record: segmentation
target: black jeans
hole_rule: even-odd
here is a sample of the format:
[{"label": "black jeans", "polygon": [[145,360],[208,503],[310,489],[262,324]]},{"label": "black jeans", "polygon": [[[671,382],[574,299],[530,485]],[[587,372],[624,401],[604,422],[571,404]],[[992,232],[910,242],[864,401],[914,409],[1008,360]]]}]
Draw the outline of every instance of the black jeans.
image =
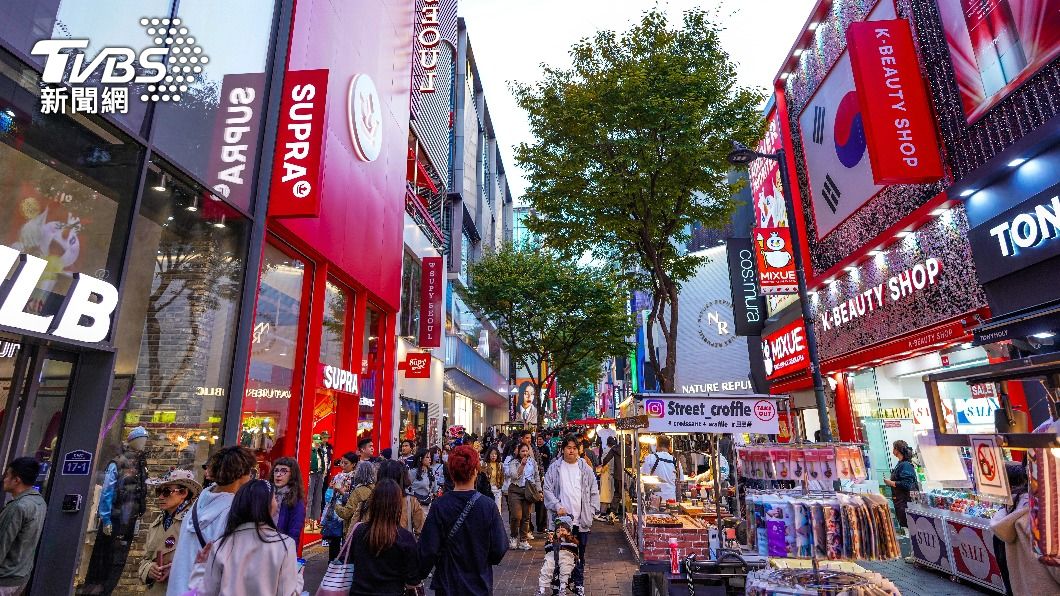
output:
[{"label": "black jeans", "polygon": [[535,512],[535,531],[539,533],[543,533],[547,531],[548,527],[548,517],[546,509],[543,502],[537,502],[533,505]]},{"label": "black jeans", "polygon": [[571,575],[571,579],[576,588],[583,588],[584,584],[584,573],[586,549],[590,534],[590,531],[581,531],[578,526],[573,526],[572,531],[577,537],[579,542],[578,549],[578,561]]}]

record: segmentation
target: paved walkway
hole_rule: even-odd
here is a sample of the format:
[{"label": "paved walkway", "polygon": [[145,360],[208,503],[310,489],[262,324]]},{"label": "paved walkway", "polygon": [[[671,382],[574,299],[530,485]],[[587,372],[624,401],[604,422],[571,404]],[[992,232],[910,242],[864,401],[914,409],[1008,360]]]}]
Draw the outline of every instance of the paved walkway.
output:
[{"label": "paved walkway", "polygon": [[857,563],[865,568],[879,573],[894,582],[903,596],[964,596],[988,594],[998,594],[987,589],[968,583],[959,583],[951,581],[948,576],[936,571],[911,564],[900,559],[893,561],[866,561]]},{"label": "paved walkway", "polygon": [[[599,522],[594,524],[587,552],[586,596],[629,596],[631,592],[631,579],[636,567],[620,528]],[[544,540],[538,539],[531,542],[533,551],[509,550],[501,564],[495,569],[494,582],[494,594],[506,596],[531,596],[536,594],[538,578],[544,555]],[[305,549],[303,556],[307,561],[304,573],[305,583],[304,591],[314,594],[326,570],[328,553],[326,548],[317,546]]]}]

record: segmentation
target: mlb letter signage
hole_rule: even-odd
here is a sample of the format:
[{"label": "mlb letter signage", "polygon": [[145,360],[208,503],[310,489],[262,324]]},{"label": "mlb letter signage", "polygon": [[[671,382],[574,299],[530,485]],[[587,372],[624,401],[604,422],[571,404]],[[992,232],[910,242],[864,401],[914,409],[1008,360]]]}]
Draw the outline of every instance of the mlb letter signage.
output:
[{"label": "mlb letter signage", "polygon": [[271,217],[317,217],[320,209],[321,149],[323,142],[328,75],[328,69],[321,70],[289,71],[285,73],[284,85],[273,170],[268,212]]},{"label": "mlb letter signage", "polygon": [[873,178],[877,184],[905,184],[934,182],[941,178],[943,173],[934,124],[908,21],[901,19],[852,23],[847,30],[847,38],[859,106],[862,114]]}]

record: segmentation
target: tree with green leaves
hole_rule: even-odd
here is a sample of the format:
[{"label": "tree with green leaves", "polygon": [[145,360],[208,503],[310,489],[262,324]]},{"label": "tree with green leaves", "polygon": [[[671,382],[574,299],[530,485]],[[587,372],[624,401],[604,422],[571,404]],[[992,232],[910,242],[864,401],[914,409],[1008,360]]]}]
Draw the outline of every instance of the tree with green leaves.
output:
[{"label": "tree with green leaves", "polygon": [[560,410],[566,415],[562,416],[564,421],[583,417],[593,402],[596,396],[596,386],[601,377],[603,360],[587,359],[563,371],[557,376],[557,387],[561,402],[567,405]]},{"label": "tree with green leaves", "polygon": [[466,291],[465,300],[476,311],[497,323],[499,337],[510,358],[529,372],[534,386],[539,427],[543,422],[544,414],[540,398],[571,370],[592,363],[598,364],[608,357],[627,353],[629,349],[626,339],[633,330],[620,280],[610,270],[578,265],[547,250],[521,250],[507,243],[496,251],[488,253],[478,262],[471,265],[469,273],[474,282]]},{"label": "tree with green leaves", "polygon": [[692,276],[703,259],[685,254],[680,248],[695,223],[718,228],[726,226],[736,203],[731,199],[738,188],[726,180],[731,139],[750,144],[760,138],[765,127],[759,109],[762,93],[735,85],[736,66],[720,46],[719,27],[701,10],[687,11],[680,27],[671,28],[664,13],[658,8],[645,12],[640,22],[624,33],[602,31],[573,45],[571,69],[544,67],[543,79],[534,85],[514,84],[517,100],[528,113],[536,143],[519,145],[515,158],[528,174],[529,187],[524,197],[535,212],[526,222],[531,231],[542,236],[547,246],[571,258],[587,253],[627,273],[633,286],[651,292],[650,327],[658,326],[665,340],[665,362],[657,356],[653,333],[647,335],[649,357],[664,392],[673,391],[677,359],[678,301],[680,284]]}]

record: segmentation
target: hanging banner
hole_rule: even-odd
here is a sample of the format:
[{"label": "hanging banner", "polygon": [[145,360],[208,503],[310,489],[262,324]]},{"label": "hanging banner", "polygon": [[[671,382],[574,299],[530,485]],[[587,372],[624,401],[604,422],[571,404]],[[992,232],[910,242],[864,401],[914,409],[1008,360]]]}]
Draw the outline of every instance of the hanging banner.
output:
[{"label": "hanging banner", "polygon": [[934,121],[908,21],[904,19],[852,23],[847,30],[848,46],[874,181],[878,184],[902,184],[927,183],[939,180],[943,174]]},{"label": "hanging banner", "polygon": [[791,294],[798,294],[798,284],[794,261],[790,228],[754,228],[754,237],[757,259],[757,265],[762,294],[768,295]]},{"label": "hanging banner", "polygon": [[209,173],[207,178],[215,195],[228,199],[230,203],[247,209],[251,208],[251,192],[259,145],[257,141],[259,137],[265,74],[260,73],[228,74],[223,77],[220,95],[221,107],[217,112],[209,161]]},{"label": "hanging banner", "polygon": [[268,209],[269,217],[318,217],[320,212],[321,163],[328,78],[328,69],[292,71],[285,72]]},{"label": "hanging banner", "polygon": [[734,321],[734,335],[739,336],[759,336],[767,317],[765,305],[756,268],[753,244],[750,238],[728,238],[726,243]]},{"label": "hanging banner", "polygon": [[976,489],[978,494],[994,497],[1007,503],[1011,504],[1011,495],[1005,470],[1005,462],[994,435],[971,435],[969,439],[971,448]]},{"label": "hanging banner", "polygon": [[[755,216],[755,227],[788,227],[786,205],[778,161],[770,159],[756,159],[747,166]],[[767,117],[767,129],[765,135],[756,148],[757,153],[774,154],[783,148],[780,122],[774,107]]]},{"label": "hanging banner", "polygon": [[810,362],[808,347],[806,340],[806,329],[802,319],[798,319],[762,339],[762,349],[767,379],[772,379],[788,375],[809,368]]},{"label": "hanging banner", "polygon": [[442,257],[424,257],[422,261],[419,344],[420,348],[435,348],[441,346],[443,328],[442,299],[444,295],[444,280],[443,261]]},{"label": "hanging banner", "polygon": [[642,403],[648,418],[648,431],[653,432],[745,432],[761,434],[779,434],[778,408],[774,400],[752,397],[743,399],[724,397],[706,398],[645,398]]}]

